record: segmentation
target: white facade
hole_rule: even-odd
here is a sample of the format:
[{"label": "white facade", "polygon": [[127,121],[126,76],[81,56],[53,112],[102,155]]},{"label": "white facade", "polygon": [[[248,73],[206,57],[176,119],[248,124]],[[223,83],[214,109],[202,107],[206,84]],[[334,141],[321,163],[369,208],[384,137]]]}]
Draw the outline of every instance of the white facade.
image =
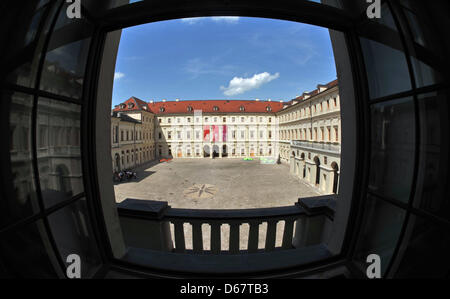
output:
[{"label": "white facade", "polygon": [[341,124],[340,111],[340,101],[338,85],[329,88],[319,86],[313,95],[305,93],[299,101],[294,100],[278,113],[280,134],[280,152],[281,162],[290,163],[291,171],[295,175],[326,193],[337,193],[340,163]]},{"label": "white facade", "polygon": [[[222,157],[233,158],[242,157],[271,156],[275,157],[278,153],[278,121],[275,114],[251,114],[247,113],[237,114],[207,114],[200,111],[195,111],[193,115],[166,115],[157,117],[158,120],[155,133],[157,157],[170,157],[177,158],[194,157],[198,158],[207,157]],[[205,134],[209,129],[209,135]]]},{"label": "white facade", "polygon": [[[243,105],[239,107],[240,112],[218,112],[228,104],[222,103],[221,107],[215,105],[211,111],[196,110],[191,107],[191,102],[166,102],[150,105],[140,110],[130,110],[125,113],[139,122],[139,124],[122,124],[124,130],[135,130],[140,138],[131,140],[113,140],[116,133],[112,127],[113,142],[112,147],[113,163],[114,169],[118,168],[119,157],[121,165],[128,168],[152,159],[171,158],[232,158],[255,157],[273,157],[283,163],[289,163],[291,172],[301,179],[316,187],[324,193],[337,193],[340,163],[341,126],[339,90],[336,80],[325,85],[318,85],[317,89],[302,96],[278,106],[278,111],[272,111],[270,101],[256,103],[261,107],[269,108],[264,112],[246,112]],[[120,126],[121,121],[112,119],[113,126]],[[137,155],[131,160],[127,158],[130,153]],[[165,107],[176,110],[176,113],[168,112]],[[151,112],[149,107],[160,110]],[[250,107],[250,102],[241,101]],[[146,136],[144,140],[140,139],[141,134]],[[121,103],[120,107],[127,107]]]}]

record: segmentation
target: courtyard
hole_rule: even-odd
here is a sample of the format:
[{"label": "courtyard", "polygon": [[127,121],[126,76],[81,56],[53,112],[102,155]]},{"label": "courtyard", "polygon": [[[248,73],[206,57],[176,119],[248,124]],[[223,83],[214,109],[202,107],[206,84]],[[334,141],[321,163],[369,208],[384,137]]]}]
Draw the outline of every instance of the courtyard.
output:
[{"label": "courtyard", "polygon": [[301,197],[309,197],[322,195],[317,189],[300,180],[289,173],[289,166],[285,164],[261,164],[259,160],[247,161],[240,159],[176,159],[169,162],[160,163],[156,161],[150,162],[133,170],[137,173],[137,179],[114,184],[116,202],[120,202],[128,198],[167,201],[172,208],[213,209],[235,209],[258,208],[285,206],[293,205]]}]

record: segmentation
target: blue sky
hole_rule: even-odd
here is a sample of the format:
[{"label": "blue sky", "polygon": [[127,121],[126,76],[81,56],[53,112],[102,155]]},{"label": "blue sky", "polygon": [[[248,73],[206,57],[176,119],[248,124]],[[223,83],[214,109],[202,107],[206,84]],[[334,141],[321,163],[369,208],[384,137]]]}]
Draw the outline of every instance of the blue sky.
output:
[{"label": "blue sky", "polygon": [[305,24],[269,19],[238,17],[215,17],[211,18],[195,18],[166,21],[147,24],[129,28],[123,30],[117,60],[113,94],[113,105],[117,105],[130,97],[135,96],[146,101],[174,100],[178,98],[183,100],[232,99],[250,100],[255,99],[289,100],[304,92],[315,89],[317,84],[330,82],[336,78],[335,64],[328,29]]}]

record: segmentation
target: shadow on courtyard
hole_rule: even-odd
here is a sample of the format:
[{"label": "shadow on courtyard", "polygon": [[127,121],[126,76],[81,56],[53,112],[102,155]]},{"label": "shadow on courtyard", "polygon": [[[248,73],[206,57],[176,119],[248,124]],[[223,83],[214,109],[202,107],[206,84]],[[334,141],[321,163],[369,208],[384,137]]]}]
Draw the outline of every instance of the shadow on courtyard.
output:
[{"label": "shadow on courtyard", "polygon": [[115,181],[113,181],[113,185],[120,185],[130,183],[138,183],[157,172],[155,171],[149,171],[145,170],[141,171],[131,170],[136,172],[137,178],[125,179],[124,178],[121,182]]}]

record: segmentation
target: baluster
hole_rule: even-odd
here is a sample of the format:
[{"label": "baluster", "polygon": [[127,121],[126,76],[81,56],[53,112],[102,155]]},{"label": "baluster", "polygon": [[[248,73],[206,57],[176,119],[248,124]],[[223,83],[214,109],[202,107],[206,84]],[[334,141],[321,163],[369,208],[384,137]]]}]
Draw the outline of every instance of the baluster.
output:
[{"label": "baluster", "polygon": [[265,249],[266,251],[270,251],[274,250],[275,246],[276,236],[276,231],[278,220],[269,220],[271,221],[267,221],[267,230],[265,244]]},{"label": "baluster", "polygon": [[235,222],[234,223],[230,223],[230,232],[229,249],[230,253],[236,254],[239,253],[240,241],[240,224],[242,223]]},{"label": "baluster", "polygon": [[249,253],[253,253],[257,252],[258,249],[259,225],[262,222],[256,221],[250,221],[249,224],[250,228],[249,229],[248,250]]},{"label": "baluster", "polygon": [[185,251],[185,243],[184,226],[184,222],[182,221],[174,221],[173,224],[174,224],[175,242],[175,252],[180,253],[184,253]]},{"label": "baluster", "polygon": [[195,222],[191,222],[192,226],[193,238],[193,252],[196,253],[202,253],[204,248],[203,245],[202,223],[203,222],[196,221]]},{"label": "baluster", "polygon": [[285,249],[291,249],[292,247],[292,241],[293,235],[294,223],[296,219],[292,218],[287,218],[289,219],[285,219],[285,223],[283,235],[282,248]]},{"label": "baluster", "polygon": [[211,252],[214,254],[219,254],[221,250],[221,223],[219,222],[212,222],[210,223],[211,229]]}]

